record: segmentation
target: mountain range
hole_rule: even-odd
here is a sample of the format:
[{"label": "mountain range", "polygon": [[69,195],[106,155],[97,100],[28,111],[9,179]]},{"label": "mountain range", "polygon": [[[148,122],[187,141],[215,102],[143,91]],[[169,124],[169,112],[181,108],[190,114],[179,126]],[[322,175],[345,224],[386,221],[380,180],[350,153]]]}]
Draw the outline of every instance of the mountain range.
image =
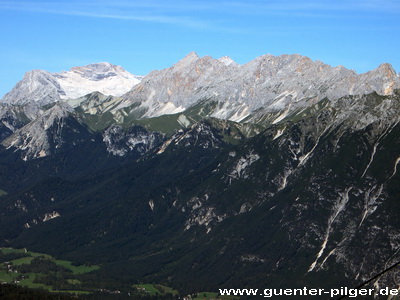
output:
[{"label": "mountain range", "polygon": [[[160,282],[186,292],[235,287],[356,287],[400,260],[400,225],[397,219],[399,177],[397,169],[400,158],[400,77],[388,63],[364,74],[358,74],[341,66],[333,67],[300,55],[262,56],[242,66],[228,58],[200,57],[193,51],[170,68],[150,72],[145,76],[132,75],[120,67],[105,63],[93,64],[58,73],[35,70],[28,73],[2,100],[0,106],[0,224],[0,247],[23,247],[73,261],[104,265],[96,276],[109,276],[126,285],[142,282]],[[399,270],[390,270],[372,281],[374,287],[396,287]]]}]

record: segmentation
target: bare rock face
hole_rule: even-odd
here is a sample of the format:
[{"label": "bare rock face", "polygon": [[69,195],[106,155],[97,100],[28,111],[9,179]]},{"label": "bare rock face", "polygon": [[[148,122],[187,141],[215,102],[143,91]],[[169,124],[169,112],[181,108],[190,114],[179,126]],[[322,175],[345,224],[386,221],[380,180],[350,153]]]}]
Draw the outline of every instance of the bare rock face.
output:
[{"label": "bare rock face", "polygon": [[[366,94],[376,92],[381,95],[391,95],[395,89],[400,88],[400,79],[390,64],[383,64],[376,69],[363,74],[358,74],[341,66],[333,67],[298,54],[274,56],[269,54],[261,56],[243,65],[236,64],[230,57],[213,58],[209,56],[199,57],[194,51],[169,68],[153,71],[144,77],[132,75],[121,67],[106,63],[92,64],[57,73],[35,70],[27,73],[23,79],[3,98],[4,102],[18,105],[35,102],[41,106],[55,102],[83,98],[67,102],[74,107],[79,106],[85,96],[96,91],[107,96],[121,96],[121,99],[108,98],[104,105],[96,105],[96,109],[89,107],[84,109],[87,113],[96,114],[110,111],[117,121],[119,115],[132,115],[136,118],[146,118],[181,112],[203,101],[212,101],[217,104],[208,116],[240,122],[247,119],[254,114],[283,111],[288,113],[296,109],[310,106],[325,98],[332,100],[348,95]],[[119,111],[126,108],[123,112]]]},{"label": "bare rock face", "polygon": [[139,108],[144,112],[143,117],[152,117],[164,114],[178,113],[203,100],[213,100],[220,103],[211,115],[218,118],[239,121],[244,119],[256,110],[274,111],[306,106],[313,104],[326,97],[332,100],[348,95],[366,94],[374,91],[382,95],[392,94],[393,90],[400,87],[399,77],[389,64],[384,64],[376,69],[364,74],[358,74],[341,66],[333,67],[297,54],[276,56],[270,55],[261,56],[246,64],[242,65],[235,64],[228,56],[216,60],[208,56],[200,58],[193,51],[172,67],[163,70],[150,72],[142,81],[123,97],[126,105],[140,102]]},{"label": "bare rock face", "polygon": [[[73,110],[71,107],[65,104],[57,104],[45,112],[36,119],[25,126],[15,131],[14,134],[3,141],[2,145],[8,149],[19,149],[22,153],[22,159],[25,160],[48,156],[52,150],[51,143],[53,143],[59,147],[63,142],[63,138],[61,133],[66,119]],[[54,127],[54,134],[50,135],[48,133],[49,129]]]},{"label": "bare rock face", "polygon": [[75,67],[70,70],[55,74],[55,76],[65,92],[65,95],[60,95],[61,99],[75,99],[96,91],[100,92],[105,95],[120,96],[128,91],[141,80],[141,76],[136,76],[131,74],[119,66],[116,66],[109,63],[99,63],[95,64],[91,64],[81,67]]},{"label": "bare rock face", "polygon": [[34,70],[26,73],[23,79],[8,93],[3,97],[2,102],[21,105],[30,102],[36,102],[40,105],[46,105],[61,100],[78,98],[90,93],[97,91],[107,95],[120,96],[128,91],[141,80],[141,76],[132,75],[121,67],[113,65],[109,63],[98,63],[80,67],[74,67],[69,71],[65,71],[58,73],[52,73],[41,70]]},{"label": "bare rock face", "polygon": [[36,102],[30,102],[25,105],[13,105],[2,103],[0,105],[0,142],[9,136],[17,130],[25,125],[31,121],[35,120],[38,117],[43,113],[39,106]]},{"label": "bare rock face", "polygon": [[155,148],[159,144],[162,142],[163,136],[156,132],[151,132],[140,126],[134,126],[128,129],[129,130],[124,130],[121,126],[117,125],[112,125],[103,132],[103,142],[106,144],[107,150],[110,153],[117,156],[125,156],[128,152],[132,153],[133,152],[139,156]]},{"label": "bare rock face", "polygon": [[60,100],[60,95],[65,95],[65,92],[52,74],[46,71],[40,70],[33,70],[26,73],[22,80],[18,82],[16,86],[8,93],[3,97],[2,101],[6,103],[21,105],[30,102],[36,102],[41,105],[44,105]]},{"label": "bare rock face", "polygon": [[[35,249],[41,252],[51,251],[92,264],[102,262],[110,276],[124,284],[124,279],[169,282],[175,286],[196,290],[218,290],[219,285],[248,287],[261,286],[319,286],[327,289],[340,286],[356,287],[369,281],[372,287],[398,289],[400,269],[389,267],[400,262],[399,188],[400,184],[400,99],[399,76],[388,63],[369,72],[358,74],[341,66],[333,67],[300,55],[262,56],[244,65],[238,65],[227,57],[216,59],[190,54],[170,68],[152,72],[122,97],[113,97],[97,92],[67,101],[62,98],[98,83],[105,87],[108,80],[124,77],[123,71],[106,63],[74,68],[63,75],[34,70],[6,97],[10,103],[0,103],[0,246]],[[176,115],[144,120],[137,119],[173,113],[182,112]]]},{"label": "bare rock face", "polygon": [[[61,128],[70,113],[84,114],[86,122],[102,130],[113,124],[131,124],[132,120],[142,119],[184,112],[175,120],[184,127],[188,127],[199,118],[212,117],[222,120],[260,124],[276,124],[293,115],[302,116],[306,114],[305,109],[316,103],[334,102],[341,97],[352,95],[364,95],[374,92],[380,95],[392,95],[400,86],[400,79],[390,64],[382,64],[376,69],[363,74],[358,74],[341,66],[333,67],[301,55],[261,56],[243,65],[238,64],[228,57],[216,59],[208,56],[200,57],[192,51],[184,58],[171,67],[166,69],[153,71],[142,79],[129,73],[120,67],[107,63],[92,64],[59,73],[53,73],[37,70],[29,71],[24,77],[3,99],[4,103],[0,107],[0,139],[6,148],[20,149],[26,159],[48,156],[53,148],[48,137],[49,127]],[[117,126],[105,131],[104,140],[110,153],[122,156],[135,149],[142,153],[153,147],[161,139],[146,132],[126,132]],[[356,118],[360,126],[376,119],[374,114]],[[57,130],[52,133],[55,146],[64,141]],[[320,101],[327,98],[331,101]],[[347,108],[340,111],[347,112]]]}]

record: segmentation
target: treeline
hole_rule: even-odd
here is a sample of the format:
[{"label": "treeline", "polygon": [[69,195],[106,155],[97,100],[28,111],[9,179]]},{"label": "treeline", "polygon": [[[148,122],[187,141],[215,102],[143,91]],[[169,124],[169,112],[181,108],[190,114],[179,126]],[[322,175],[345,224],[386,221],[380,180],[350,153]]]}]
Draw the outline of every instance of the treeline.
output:
[{"label": "treeline", "polygon": [[68,295],[56,294],[52,294],[44,290],[40,289],[30,289],[15,285],[9,284],[0,284],[0,299],[5,300],[68,300],[77,299],[77,297],[72,297]]},{"label": "treeline", "polygon": [[50,272],[65,273],[72,273],[70,270],[62,266],[57,265],[57,264],[49,259],[46,258],[41,256],[38,256],[33,259],[30,263],[31,264],[23,264],[18,267],[18,270],[22,273],[46,273]]},{"label": "treeline", "polygon": [[138,300],[173,300],[182,299],[177,296],[171,295],[173,294],[161,295],[151,295],[131,294],[129,297],[128,294],[118,294],[120,295],[113,294],[109,294],[97,292],[90,295],[86,295],[82,297],[82,299],[87,300],[123,300],[129,299]]},{"label": "treeline", "polygon": [[18,253],[16,252],[4,254],[1,250],[0,252],[0,262],[3,262],[15,260],[21,258],[26,257],[26,254],[22,253]]},{"label": "treeline", "polygon": [[67,295],[62,298],[52,298],[55,294],[50,294],[44,290],[18,288],[20,287],[15,285],[5,286],[4,294],[0,294],[0,299],[78,299],[102,299],[106,300],[131,299],[156,300],[163,299],[177,299],[177,297],[160,289],[160,295],[150,295],[135,288],[129,280],[123,281],[107,276],[102,276],[105,274],[96,272],[84,274],[75,274],[70,270],[57,264],[44,256],[37,256],[31,260],[29,264],[22,264],[16,267],[20,275],[16,278],[19,280],[30,277],[33,272],[35,275],[33,282],[51,286],[53,290],[66,291],[72,291],[77,290],[91,293],[86,295],[82,294],[72,297]]},{"label": "treeline", "polygon": [[131,294],[124,293],[118,294],[110,294],[106,292],[101,292],[99,291],[89,295],[72,296],[63,294],[54,294],[42,289],[31,289],[15,285],[9,284],[0,284],[0,299],[3,300],[75,300],[79,299],[88,300],[122,300],[126,299],[143,300],[174,300],[179,298],[170,294],[164,295],[153,296],[149,295]]}]

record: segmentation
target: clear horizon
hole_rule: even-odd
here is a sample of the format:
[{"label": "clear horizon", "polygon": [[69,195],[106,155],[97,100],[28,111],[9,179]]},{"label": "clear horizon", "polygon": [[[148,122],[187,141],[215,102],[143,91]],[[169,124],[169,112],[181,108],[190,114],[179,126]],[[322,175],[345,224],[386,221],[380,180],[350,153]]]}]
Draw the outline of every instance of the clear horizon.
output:
[{"label": "clear horizon", "polygon": [[341,65],[360,74],[376,68],[383,63],[390,63],[396,71],[400,72],[399,46],[400,20],[400,0],[380,0],[296,1],[292,0],[270,1],[189,1],[135,1],[117,0],[112,2],[99,0],[89,2],[77,1],[15,1],[0,1],[0,17],[2,44],[0,51],[2,58],[0,97],[12,89],[28,70],[41,69],[51,72],[60,72],[74,67],[100,62],[108,62],[121,66],[134,75],[145,75],[154,70],[170,67],[193,50],[201,57],[208,55],[216,58],[228,56],[241,65],[265,54],[300,54],[333,66]]}]

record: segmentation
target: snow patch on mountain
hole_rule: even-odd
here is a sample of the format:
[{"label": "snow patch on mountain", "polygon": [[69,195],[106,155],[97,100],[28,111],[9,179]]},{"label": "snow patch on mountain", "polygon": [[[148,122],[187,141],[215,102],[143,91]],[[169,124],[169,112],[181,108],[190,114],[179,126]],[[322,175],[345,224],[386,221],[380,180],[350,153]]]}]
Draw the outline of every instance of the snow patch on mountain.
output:
[{"label": "snow patch on mountain", "polygon": [[54,74],[59,84],[64,91],[64,94],[60,95],[60,99],[73,99],[78,98],[95,91],[99,92],[106,95],[120,96],[127,92],[135,85],[140,82],[141,78],[140,76],[136,76],[128,72],[121,67],[104,62],[104,63],[91,64],[83,67],[75,67],[68,71]]},{"label": "snow patch on mountain", "polygon": [[31,102],[36,102],[41,106],[67,99],[75,99],[96,91],[106,95],[119,96],[127,92],[134,86],[141,81],[142,77],[133,75],[122,68],[123,67],[113,65],[109,63],[98,63],[85,66],[72,68],[70,71],[65,71],[58,73],[52,73],[41,70],[34,70],[27,72],[21,81],[8,93],[3,97],[2,102],[21,105]]},{"label": "snow patch on mountain", "polygon": [[[325,64],[320,61],[313,61],[307,57],[295,54],[278,56],[268,55],[261,56],[246,64],[242,65],[236,64],[230,58],[224,57],[216,60],[208,56],[200,57],[193,51],[176,64],[169,68],[149,73],[145,78],[123,97],[125,106],[140,103],[135,110],[145,118],[159,116],[163,114],[173,114],[192,107],[202,101],[209,100],[219,104],[209,114],[214,117],[234,121],[242,121],[256,112],[267,112],[284,111],[288,114],[295,110],[310,106],[325,98],[332,100],[348,95],[368,94],[374,91],[382,95],[392,94],[400,85],[400,80],[390,64],[383,64],[376,69],[363,74],[359,74],[342,66],[334,67]],[[276,119],[276,124],[286,116],[281,114],[281,119]]]}]

